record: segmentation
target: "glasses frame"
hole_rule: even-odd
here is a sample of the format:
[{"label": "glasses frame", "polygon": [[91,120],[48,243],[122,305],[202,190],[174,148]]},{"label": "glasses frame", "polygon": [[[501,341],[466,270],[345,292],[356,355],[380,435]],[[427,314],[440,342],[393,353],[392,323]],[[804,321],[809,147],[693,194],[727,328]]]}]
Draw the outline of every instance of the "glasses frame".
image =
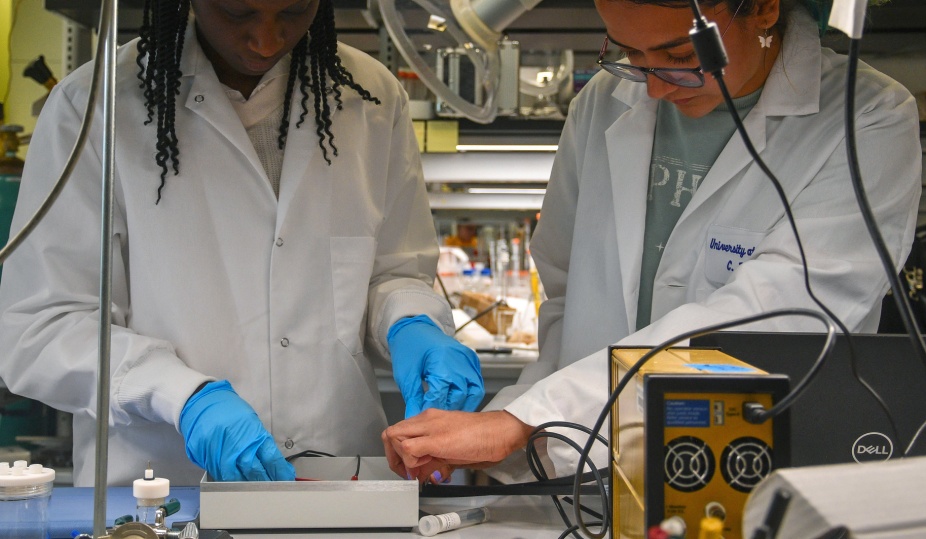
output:
[{"label": "glasses frame", "polygon": [[[626,80],[634,82],[647,82],[647,74],[652,74],[661,80],[674,85],[687,88],[699,88],[704,86],[705,79],[700,67],[694,68],[648,68],[615,61],[608,61],[604,59],[610,39],[606,36],[598,57],[597,65],[611,74]],[[692,75],[696,76],[697,81],[691,81],[691,84],[680,83],[679,79],[672,76],[673,73]]]}]

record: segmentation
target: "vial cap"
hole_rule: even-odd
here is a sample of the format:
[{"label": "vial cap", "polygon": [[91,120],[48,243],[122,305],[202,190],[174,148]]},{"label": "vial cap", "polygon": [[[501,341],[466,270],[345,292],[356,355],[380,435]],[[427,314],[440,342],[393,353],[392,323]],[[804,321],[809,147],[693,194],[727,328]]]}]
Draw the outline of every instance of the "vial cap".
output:
[{"label": "vial cap", "polygon": [[133,483],[133,496],[136,498],[147,499],[166,498],[169,493],[169,480],[165,478],[160,478],[146,479],[136,479]]},{"label": "vial cap", "polygon": [[426,515],[419,520],[418,527],[420,534],[424,536],[431,537],[441,532],[440,520],[436,517],[431,515]]},{"label": "vial cap", "polygon": [[55,471],[38,464],[28,465],[27,461],[15,461],[12,466],[7,462],[0,462],[0,487],[35,486],[53,482],[55,475]]}]

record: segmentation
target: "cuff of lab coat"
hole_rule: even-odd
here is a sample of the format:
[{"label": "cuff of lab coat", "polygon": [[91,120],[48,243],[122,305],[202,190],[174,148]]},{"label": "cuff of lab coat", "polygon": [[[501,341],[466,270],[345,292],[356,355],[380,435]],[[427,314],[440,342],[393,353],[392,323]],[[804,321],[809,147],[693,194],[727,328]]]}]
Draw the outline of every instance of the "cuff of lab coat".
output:
[{"label": "cuff of lab coat", "polygon": [[[607,349],[603,349],[557,372],[533,385],[530,389],[503,408],[524,423],[535,427],[553,421],[570,421],[592,428],[607,398]],[[563,443],[551,439],[546,451],[555,468],[555,476],[560,477],[575,473],[579,457],[574,449]],[[608,466],[608,449],[602,444],[596,443],[590,456],[595,465],[601,468]],[[582,448],[587,444],[588,437],[585,433],[572,429],[553,428],[549,430],[568,436]],[[606,423],[602,433],[607,438]]]},{"label": "cuff of lab coat", "polygon": [[[489,476],[505,484],[522,483],[534,481],[538,479],[533,474],[528,466],[526,449],[519,449],[510,455],[501,462],[496,465],[482,470]],[[548,474],[552,475],[554,467],[547,454],[545,440],[538,440],[537,451],[544,469]]]},{"label": "cuff of lab coat", "polygon": [[376,327],[377,335],[376,341],[383,356],[387,358],[391,357],[386,344],[389,330],[394,323],[402,318],[420,315],[426,315],[448,335],[453,335],[455,330],[450,307],[444,300],[423,290],[395,291],[386,302],[379,322]]},{"label": "cuff of lab coat", "polygon": [[[188,399],[201,384],[216,380],[190,368],[171,351],[163,348],[157,348],[148,352],[123,373],[117,373],[113,379],[113,394],[117,404],[112,408],[152,421],[171,423],[179,430],[179,417],[182,409]],[[126,417],[126,422],[130,422],[132,418]]]},{"label": "cuff of lab coat", "polygon": [[518,384],[504,387],[503,387],[481,411],[485,412],[503,410],[510,404],[527,392],[532,386],[529,384]]}]

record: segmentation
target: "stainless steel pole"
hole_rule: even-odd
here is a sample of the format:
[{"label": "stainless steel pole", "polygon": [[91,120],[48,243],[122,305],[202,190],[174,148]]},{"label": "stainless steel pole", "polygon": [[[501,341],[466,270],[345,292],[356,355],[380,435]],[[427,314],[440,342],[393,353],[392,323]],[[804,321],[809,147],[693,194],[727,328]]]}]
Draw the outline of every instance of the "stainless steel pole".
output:
[{"label": "stainless steel pole", "polygon": [[112,313],[111,284],[113,200],[115,137],[114,128],[115,106],[115,81],[117,0],[103,0],[99,39],[104,40],[103,55],[103,123],[102,196],[100,301],[99,364],[97,396],[97,424],[94,503],[94,536],[99,538],[106,534],[106,500],[108,453],[108,431],[110,396],[110,365]]}]

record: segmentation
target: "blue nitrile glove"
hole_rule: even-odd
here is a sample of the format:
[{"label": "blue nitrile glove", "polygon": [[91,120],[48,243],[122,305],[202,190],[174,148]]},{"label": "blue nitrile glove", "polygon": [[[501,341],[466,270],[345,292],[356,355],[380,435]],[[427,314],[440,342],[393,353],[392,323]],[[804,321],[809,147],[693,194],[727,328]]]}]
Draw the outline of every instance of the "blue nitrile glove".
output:
[{"label": "blue nitrile glove", "polygon": [[[393,375],[406,402],[406,419],[415,415],[428,408],[475,411],[484,397],[484,385],[478,358],[474,351],[447,335],[425,314],[413,317],[400,319],[390,327],[387,338],[392,358]],[[423,393],[422,378],[429,384],[427,393]]]},{"label": "blue nitrile glove", "polygon": [[282,455],[252,407],[237,395],[227,380],[209,383],[187,401],[180,414],[180,432],[185,439],[187,456],[196,464],[205,469],[216,481],[295,481],[295,469]]}]

